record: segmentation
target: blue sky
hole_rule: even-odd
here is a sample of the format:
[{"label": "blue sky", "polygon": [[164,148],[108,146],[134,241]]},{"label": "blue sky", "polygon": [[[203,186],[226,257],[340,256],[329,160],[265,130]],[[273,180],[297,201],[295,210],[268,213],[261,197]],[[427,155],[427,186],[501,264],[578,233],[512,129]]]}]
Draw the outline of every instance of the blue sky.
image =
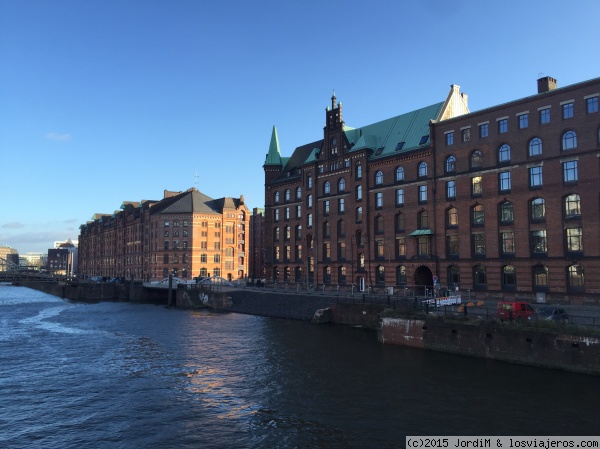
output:
[{"label": "blue sky", "polygon": [[571,1],[378,1],[281,1],[102,0],[4,0],[0,2],[0,150],[2,165],[2,206],[0,210],[0,242],[24,252],[45,251],[57,240],[78,239],[79,227],[95,214],[117,211],[123,200],[162,199],[164,189],[179,191],[194,187],[212,197],[244,195],[250,209],[264,204],[264,177],[262,168],[274,124],[277,128],[283,157],[290,155],[295,147],[321,138],[325,114],[333,89],[344,106],[344,120],[348,126],[359,127],[444,100],[452,83],[460,85],[473,111],[536,93],[536,80],[540,75],[555,77],[561,87],[600,76],[600,2],[593,0]]}]

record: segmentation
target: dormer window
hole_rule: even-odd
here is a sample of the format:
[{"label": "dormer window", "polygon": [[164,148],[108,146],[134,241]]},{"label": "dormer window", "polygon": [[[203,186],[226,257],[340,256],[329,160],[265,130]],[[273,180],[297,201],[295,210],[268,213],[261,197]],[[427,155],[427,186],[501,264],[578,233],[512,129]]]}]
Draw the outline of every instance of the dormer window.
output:
[{"label": "dormer window", "polygon": [[422,136],[419,142],[419,145],[422,145],[427,143],[429,139],[429,135],[426,135]]},{"label": "dormer window", "polygon": [[397,147],[396,145],[395,151],[398,151],[402,150],[402,149],[405,144],[405,142],[403,141],[399,142],[398,141]]}]

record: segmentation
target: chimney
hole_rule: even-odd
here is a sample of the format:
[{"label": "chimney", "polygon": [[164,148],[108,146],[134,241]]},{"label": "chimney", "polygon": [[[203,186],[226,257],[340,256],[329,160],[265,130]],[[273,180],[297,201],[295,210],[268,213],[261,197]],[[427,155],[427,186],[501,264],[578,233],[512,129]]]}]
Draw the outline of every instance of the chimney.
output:
[{"label": "chimney", "polygon": [[542,77],[544,78],[540,78],[537,80],[538,90],[538,94],[546,92],[553,90],[557,88],[557,80],[551,77]]}]

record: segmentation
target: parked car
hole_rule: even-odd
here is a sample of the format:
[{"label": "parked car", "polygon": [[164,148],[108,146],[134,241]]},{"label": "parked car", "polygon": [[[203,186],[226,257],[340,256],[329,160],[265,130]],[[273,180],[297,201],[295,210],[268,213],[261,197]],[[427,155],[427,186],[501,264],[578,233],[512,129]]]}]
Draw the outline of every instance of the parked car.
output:
[{"label": "parked car", "polygon": [[[183,279],[178,277],[173,276],[172,279],[172,285],[175,286],[181,283],[184,284],[186,283],[186,280]],[[162,285],[167,285],[168,287],[169,282],[169,278],[165,278],[162,280],[157,282],[157,284]]]},{"label": "parked car", "polygon": [[206,278],[204,279],[199,282],[200,285],[214,285],[221,286],[234,287],[234,284],[230,281],[224,278],[216,276],[212,276],[214,277]]},{"label": "parked car", "polygon": [[537,310],[534,314],[529,317],[529,320],[536,321],[540,320],[544,320],[568,323],[569,319],[567,312],[562,308],[548,307],[544,307]]},{"label": "parked car", "polygon": [[497,317],[502,321],[513,320],[520,321],[529,319],[529,317],[535,313],[535,311],[530,304],[526,302],[514,301],[499,301],[497,307]]}]

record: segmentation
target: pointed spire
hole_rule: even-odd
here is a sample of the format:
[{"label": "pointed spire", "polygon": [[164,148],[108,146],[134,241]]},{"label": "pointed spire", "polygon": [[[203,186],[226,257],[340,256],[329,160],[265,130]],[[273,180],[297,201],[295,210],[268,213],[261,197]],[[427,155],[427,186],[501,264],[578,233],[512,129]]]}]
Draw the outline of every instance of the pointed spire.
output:
[{"label": "pointed spire", "polygon": [[335,109],[336,107],[336,101],[335,90],[333,90],[333,93],[331,98],[332,104],[332,109]]},{"label": "pointed spire", "polygon": [[281,156],[278,138],[277,131],[275,126],[273,126],[273,129],[268,153],[266,157],[265,165],[281,165]]}]

